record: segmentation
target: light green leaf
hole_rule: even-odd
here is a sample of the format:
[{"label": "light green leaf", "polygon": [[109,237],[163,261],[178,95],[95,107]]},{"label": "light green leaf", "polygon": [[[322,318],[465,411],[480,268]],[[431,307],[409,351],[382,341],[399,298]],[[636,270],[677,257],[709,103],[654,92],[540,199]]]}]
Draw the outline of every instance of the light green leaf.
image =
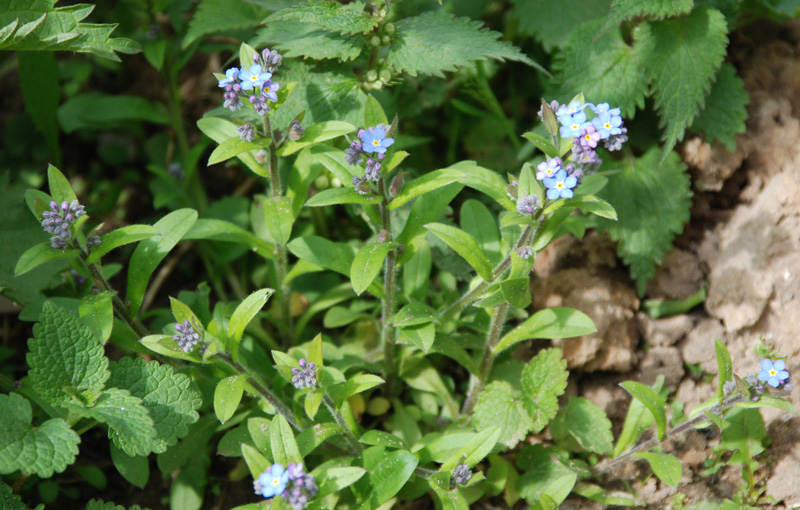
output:
[{"label": "light green leaf", "polygon": [[332,32],[343,34],[365,34],[371,31],[380,20],[364,11],[364,2],[358,1],[348,4],[334,3],[322,0],[309,0],[300,4],[278,11],[266,20],[267,24],[276,20],[295,20],[305,24],[315,25]]},{"label": "light green leaf", "polygon": [[[220,144],[229,139],[238,136],[236,124],[228,120],[214,117],[206,117],[198,120],[197,125],[200,130],[211,139]],[[249,152],[238,153],[236,157],[258,176],[269,178],[271,177],[265,167],[256,161],[255,157]]]},{"label": "light green leaf", "polygon": [[423,242],[427,231],[424,226],[429,223],[438,219],[448,206],[448,205],[464,186],[459,183],[453,183],[422,196],[413,204],[406,223],[396,241],[405,247],[405,251],[397,263],[401,265],[409,261]]},{"label": "light green leaf", "polygon": [[340,467],[331,467],[320,471],[317,475],[317,481],[319,485],[319,492],[317,496],[321,498],[338,491],[353,484],[364,476],[367,471],[363,468],[355,466],[342,466]]},{"label": "light green leaf", "polygon": [[758,410],[736,407],[726,415],[725,419],[730,425],[722,431],[719,446],[725,450],[736,451],[727,463],[735,465],[751,466],[755,464],[753,457],[765,451],[765,441],[768,437],[763,418]]},{"label": "light green leaf", "polygon": [[613,437],[611,433],[611,423],[603,410],[591,401],[582,397],[571,397],[566,411],[565,426],[568,434],[584,449],[601,454],[611,454],[613,450]]},{"label": "light green leaf", "polygon": [[[7,395],[0,394],[0,428],[3,432],[0,436],[0,474],[11,474],[18,470],[27,475],[35,474],[42,478],[49,478],[55,472],[62,472],[76,460],[80,438],[62,418],[49,419],[36,428],[31,425],[33,416],[30,402],[18,394],[12,393]],[[5,500],[0,494],[0,504]]]},{"label": "light green leaf", "polygon": [[402,308],[395,316],[393,320],[395,326],[404,327],[425,324],[435,321],[437,317],[433,309],[421,302],[413,301]]},{"label": "light green leaf", "polygon": [[362,453],[363,465],[366,470],[373,489],[367,501],[361,506],[360,510],[376,509],[395,496],[411,477],[419,461],[416,456],[404,450],[398,450],[387,452],[385,447],[378,446],[369,448]]},{"label": "light green leaf", "polygon": [[244,443],[241,446],[242,454],[253,478],[256,479],[269,468],[272,464],[268,459],[257,450],[248,444]]},{"label": "light green leaf", "polygon": [[30,248],[23,253],[17,261],[14,271],[14,276],[20,276],[36,268],[37,267],[50,261],[64,258],[75,257],[80,253],[78,249],[63,250],[53,249],[50,242],[43,242]]},{"label": "light green leaf", "polygon": [[503,297],[513,306],[517,308],[526,309],[531,302],[530,277],[521,277],[519,278],[510,278],[500,283],[500,287]]},{"label": "light green leaf", "polygon": [[98,260],[107,253],[118,247],[152,237],[160,233],[155,227],[148,225],[129,225],[118,229],[101,236],[101,242],[99,245],[92,247],[87,262],[92,263]]},{"label": "light green leaf", "polygon": [[450,490],[446,490],[439,486],[431,479],[429,479],[429,484],[433,490],[438,499],[442,510],[469,510],[469,505],[462,492],[462,491],[457,488]]},{"label": "light green leaf", "polygon": [[474,466],[486,457],[494,448],[500,438],[502,430],[501,426],[492,426],[480,431],[459,450],[455,453],[440,467],[440,471],[450,471],[463,462],[470,467]]},{"label": "light green leaf", "polygon": [[329,438],[335,435],[344,433],[343,429],[337,425],[329,423],[318,424],[308,428],[302,432],[297,437],[298,448],[302,458],[311,453],[314,449],[323,443]]},{"label": "light green leaf", "polygon": [[216,415],[220,422],[224,423],[231,418],[238,408],[242,398],[247,377],[246,375],[235,375],[224,378],[217,384],[214,395],[214,410]]},{"label": "light green leaf", "polygon": [[390,124],[381,104],[374,96],[371,95],[367,97],[364,112],[364,127],[374,127],[380,124],[388,126]]},{"label": "light green leaf", "polygon": [[516,206],[507,195],[505,189],[508,182],[496,172],[479,166],[473,161],[462,161],[449,168],[458,169],[464,173],[464,178],[458,181],[485,194],[493,199],[508,211],[516,211]]},{"label": "light green leaf", "polygon": [[431,323],[402,327],[398,328],[398,342],[403,343],[407,343],[415,346],[427,353],[433,345],[435,338],[435,325]]},{"label": "light green leaf", "polygon": [[526,320],[504,336],[494,349],[495,354],[519,342],[530,339],[544,339],[567,338],[586,335],[596,332],[596,328],[592,320],[582,312],[571,308],[561,307],[541,310]]},{"label": "light green leaf", "polygon": [[757,401],[747,401],[736,404],[737,407],[746,408],[757,408],[766,407],[775,408],[793,414],[797,414],[798,412],[796,408],[789,402],[783,398],[766,395],[761,395]]},{"label": "light green leaf", "polygon": [[575,485],[578,476],[576,472],[563,465],[557,458],[553,449],[543,447],[540,443],[523,449],[527,461],[525,466],[519,466],[526,471],[520,476],[517,486],[520,493],[530,505],[538,502],[542,493],[550,496],[555,504],[560,504],[570,493]]},{"label": "light green leaf", "polygon": [[347,244],[334,242],[322,237],[314,236],[304,236],[292,240],[287,246],[290,252],[299,258],[345,275],[349,277],[353,261],[355,257],[355,252],[353,248]]},{"label": "light green leaf", "polygon": [[250,436],[258,450],[267,457],[271,457],[271,448],[269,436],[269,428],[271,424],[271,420],[259,417],[255,417],[247,419],[247,428]]},{"label": "light green leaf", "polygon": [[350,277],[354,291],[359,295],[368,288],[379,272],[388,254],[396,246],[394,243],[377,241],[368,244],[361,248],[355,256],[350,269]]},{"label": "light green leaf", "polygon": [[523,440],[534,424],[523,406],[523,401],[515,396],[512,387],[505,381],[496,381],[487,385],[480,395],[474,410],[472,422],[477,430],[483,430],[498,425],[502,428],[498,442],[510,449],[516,446],[518,442]]},{"label": "light green leaf", "polygon": [[[614,457],[618,456],[636,443],[644,431],[648,429],[654,422],[653,414],[649,412],[642,402],[636,399],[632,399],[623,426],[618,438],[613,455]],[[658,394],[662,391],[664,380],[663,375],[659,375],[655,383],[650,388]]]},{"label": "light green leaf", "polygon": [[68,180],[59,169],[52,165],[48,165],[47,174],[50,194],[54,201],[60,203],[64,201],[71,202],[77,199],[71,185]]},{"label": "light green leaf", "polygon": [[681,462],[675,457],[671,455],[662,453],[637,452],[634,457],[645,459],[650,465],[654,473],[660,480],[668,485],[675,487],[680,483],[682,472]]},{"label": "light green leaf", "polygon": [[305,131],[302,138],[297,141],[289,141],[277,151],[279,156],[288,156],[308,146],[339,137],[356,130],[355,126],[347,122],[335,121],[326,121],[314,125],[308,126]]},{"label": "light green leaf", "polygon": [[394,198],[389,205],[389,209],[395,209],[416,197],[430,192],[449,184],[457,181],[465,176],[462,172],[449,167],[428,173],[409,182],[405,183],[401,192]]},{"label": "light green leaf", "polygon": [[156,353],[169,357],[199,363],[209,363],[200,354],[193,351],[188,353],[185,352],[178,347],[172,336],[166,335],[149,335],[139,340],[142,345]]},{"label": "light green leaf", "polygon": [[367,205],[368,204],[377,204],[381,202],[381,198],[376,195],[372,196],[367,196],[359,194],[355,189],[347,187],[330,188],[317,193],[304,204],[309,207],[319,207],[340,204],[354,203]]},{"label": "light green leaf", "polygon": [[679,16],[690,13],[694,5],[693,0],[614,0],[610,13],[605,21],[603,29],[604,30],[611,26],[616,25],[624,21],[636,18],[645,18],[651,20],[661,20],[666,18]]},{"label": "light green leaf", "polygon": [[232,314],[227,330],[227,335],[237,343],[240,341],[246,327],[263,307],[269,298],[275,291],[272,289],[265,288],[252,293],[239,304]]},{"label": "light green leaf", "polygon": [[287,421],[282,415],[278,414],[272,421],[270,428],[270,444],[274,462],[279,463],[285,466],[290,462],[298,463],[303,461],[301,456],[295,439],[291,429]]},{"label": "light green leaf", "polygon": [[366,432],[359,438],[359,442],[372,446],[384,446],[392,448],[404,448],[404,443],[402,439],[392,434],[379,430],[374,429]]},{"label": "light green leaf", "polygon": [[211,165],[223,162],[245,152],[256,151],[268,146],[271,140],[259,137],[254,141],[248,141],[244,140],[238,135],[226,139],[217,146],[209,157],[208,165]]},{"label": "light green leaf", "polygon": [[725,394],[724,387],[726,383],[733,380],[733,369],[730,355],[724,343],[720,339],[715,339],[715,351],[718,368],[718,389],[717,396],[720,401],[724,398]]},{"label": "light green leaf", "polygon": [[336,407],[340,408],[346,399],[351,396],[368,390],[384,383],[385,381],[380,377],[370,374],[359,374],[348,379],[341,388],[336,396]]},{"label": "light green leaf", "polygon": [[562,395],[566,388],[569,373],[566,369],[566,362],[562,357],[561,348],[550,348],[542,351],[533,358],[525,367],[523,371],[521,381],[524,405],[532,421],[532,431],[536,433],[540,432],[558,412],[558,397]]},{"label": "light green leaf", "polygon": [[114,316],[111,293],[105,292],[99,292],[101,293],[87,295],[82,298],[79,307],[79,314],[84,323],[90,328],[95,338],[100,344],[104,344],[109,338],[112,332]]},{"label": "light green leaf", "polygon": [[720,69],[706,99],[704,108],[694,120],[690,130],[695,132],[702,131],[708,141],[718,140],[724,144],[729,151],[734,151],[736,147],[736,135],[745,133],[748,114],[746,106],[750,101],[749,95],[744,88],[743,81],[737,76],[735,67],[728,63],[724,63]]},{"label": "light green leaf", "polygon": [[245,246],[261,256],[268,259],[273,259],[276,257],[274,245],[262,239],[234,224],[227,221],[216,219],[205,218],[197,220],[183,237],[184,240],[211,240],[237,243]]},{"label": "light green leaf", "polygon": [[500,248],[500,233],[497,225],[496,214],[494,214],[482,203],[477,200],[469,199],[462,206],[460,212],[460,223],[463,230],[474,238],[491,263],[496,264],[500,261],[501,257]]},{"label": "light green leaf", "polygon": [[493,268],[486,256],[480,248],[474,238],[462,230],[451,226],[435,223],[425,224],[425,228],[442,240],[468,262],[485,281],[491,281]]},{"label": "light green leaf", "polygon": [[270,236],[275,244],[285,245],[290,238],[294,221],[294,217],[292,211],[292,205],[291,200],[287,197],[282,196],[278,197],[268,197],[264,199],[263,205],[265,220],[265,225]]},{"label": "light green leaf", "polygon": [[659,440],[664,440],[666,433],[666,416],[664,399],[652,389],[642,384],[635,381],[626,381],[619,384],[620,386],[631,394],[634,398],[642,403],[652,414],[657,426]]}]

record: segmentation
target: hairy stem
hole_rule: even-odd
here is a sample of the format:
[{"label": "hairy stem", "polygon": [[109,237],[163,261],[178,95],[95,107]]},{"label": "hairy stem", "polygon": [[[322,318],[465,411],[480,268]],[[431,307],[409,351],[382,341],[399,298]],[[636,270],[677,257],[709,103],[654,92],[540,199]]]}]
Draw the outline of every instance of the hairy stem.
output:
[{"label": "hairy stem", "polygon": [[110,294],[114,311],[118,318],[125,323],[141,338],[149,335],[150,333],[138,319],[130,313],[129,307],[122,301],[106,279],[103,277],[99,268],[95,263],[87,263],[86,258],[88,254],[82,251],[80,258],[83,264],[88,270],[94,280],[102,289]]},{"label": "hairy stem", "polygon": [[507,301],[495,307],[491,319],[490,328],[488,333],[483,358],[479,370],[479,375],[470,375],[470,388],[466,399],[462,409],[462,414],[468,415],[472,413],[477,402],[479,395],[484,388],[492,369],[495,357],[493,351],[501,336],[510,305]]},{"label": "hairy stem", "polygon": [[357,456],[359,454],[365,449],[355,436],[353,432],[340,412],[335,408],[335,404],[326,392],[323,396],[323,402],[333,416],[336,422],[344,431],[346,439],[350,447]]},{"label": "hairy stem", "polygon": [[[396,249],[392,249],[388,254],[385,260],[384,277],[384,297],[382,301],[382,319],[381,340],[384,350],[384,378],[386,382],[385,390],[387,395],[392,395],[394,389],[395,367],[395,349],[394,328],[392,324],[395,306],[396,278]],[[379,189],[383,199],[380,207],[383,231],[386,237],[385,242],[393,242],[390,212],[388,208],[389,199],[386,194],[384,179],[379,179]]]}]

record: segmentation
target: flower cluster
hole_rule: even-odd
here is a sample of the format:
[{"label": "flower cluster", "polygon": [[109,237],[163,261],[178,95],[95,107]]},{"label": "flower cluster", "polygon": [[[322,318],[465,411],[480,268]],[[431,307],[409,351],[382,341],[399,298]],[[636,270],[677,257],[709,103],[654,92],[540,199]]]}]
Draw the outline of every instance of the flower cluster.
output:
[{"label": "flower cluster", "polygon": [[318,492],[315,476],[304,472],[302,463],[289,463],[285,469],[281,464],[276,463],[271,466],[254,481],[255,492],[265,498],[271,498],[279,495],[292,506],[294,510],[303,510],[307,506],[308,498],[313,498]]},{"label": "flower cluster", "polygon": [[299,361],[300,368],[292,368],[291,370],[293,374],[292,383],[297,389],[314,388],[317,384],[316,371],[316,365],[312,362],[301,358]]},{"label": "flower cluster", "polygon": [[243,98],[247,100],[257,113],[264,116],[272,112],[268,102],[277,103],[277,92],[281,86],[276,82],[271,81],[274,72],[281,64],[282,56],[276,52],[267,48],[260,53],[253,53],[253,64],[248,68],[228,68],[224,75],[218,74],[218,86],[225,89],[224,98],[224,107],[228,108],[233,111],[239,110],[243,104]]},{"label": "flower cluster", "polygon": [[44,230],[51,235],[50,241],[53,249],[63,249],[67,247],[72,238],[71,226],[77,219],[85,214],[84,206],[80,205],[76,199],[71,202],[64,201],[59,204],[55,201],[50,202],[50,210],[42,213],[43,219],[41,223]]},{"label": "flower cluster", "polygon": [[[595,170],[602,163],[595,150],[601,140],[608,151],[618,151],[627,139],[627,129],[623,127],[620,108],[611,108],[607,102],[596,105],[592,103],[583,103],[577,100],[557,108],[555,114],[561,126],[559,132],[562,137],[574,137],[572,160],[578,171],[587,174]],[[595,117],[588,121],[586,113],[587,108],[594,113]]]},{"label": "flower cluster", "polygon": [[462,463],[457,465],[452,474],[451,479],[451,483],[458,485],[464,485],[468,483],[472,476],[472,473],[467,463]]},{"label": "flower cluster", "polygon": [[173,340],[177,343],[181,350],[187,353],[191,352],[196,344],[200,341],[201,337],[199,333],[197,333],[189,320],[187,320],[182,323],[178,323],[175,327],[177,334],[173,336]]},{"label": "flower cluster", "polygon": [[359,130],[358,135],[358,140],[352,142],[349,148],[345,150],[345,161],[351,165],[365,164],[365,178],[353,177],[353,184],[358,194],[367,195],[372,190],[367,181],[376,182],[380,181],[382,164],[379,162],[385,159],[388,148],[394,144],[394,139],[388,136],[389,127],[379,123],[377,126]]}]

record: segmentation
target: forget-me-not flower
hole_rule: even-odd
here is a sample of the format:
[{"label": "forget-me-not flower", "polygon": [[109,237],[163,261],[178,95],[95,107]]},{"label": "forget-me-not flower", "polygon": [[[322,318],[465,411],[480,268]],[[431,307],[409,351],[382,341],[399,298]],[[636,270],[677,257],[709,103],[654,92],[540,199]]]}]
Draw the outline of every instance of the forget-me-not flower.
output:
[{"label": "forget-me-not flower", "polygon": [[601,113],[590,122],[600,134],[601,139],[606,139],[613,135],[617,135],[621,133],[622,118],[618,115],[614,115],[610,111]]},{"label": "forget-me-not flower", "polygon": [[220,80],[219,79],[218,87],[224,87],[229,84],[233,83],[237,78],[240,72],[238,68],[234,67],[226,70],[225,75],[226,77]]},{"label": "forget-me-not flower", "polygon": [[254,482],[254,486],[256,493],[261,495],[265,498],[271,498],[284,492],[289,480],[289,472],[285,470],[281,464],[275,463],[263,473],[259,475],[258,479]]},{"label": "forget-me-not flower", "polygon": [[572,190],[577,186],[577,180],[575,176],[568,176],[565,170],[561,170],[552,178],[547,178],[543,180],[544,184],[547,189],[547,195],[548,199],[553,200],[560,198],[571,198],[575,195]]},{"label": "forget-me-not flower", "polygon": [[241,84],[243,90],[250,90],[254,88],[260,87],[268,80],[272,77],[272,74],[268,72],[263,72],[261,65],[257,64],[252,64],[249,69],[242,68],[239,72],[238,76],[242,83]]},{"label": "forget-me-not flower", "polygon": [[581,110],[573,115],[567,115],[559,116],[558,119],[561,124],[560,131],[561,138],[576,138],[580,136],[582,130],[591,124],[587,120],[586,114]]},{"label": "forget-me-not flower", "polygon": [[367,129],[367,130],[363,130],[358,134],[363,143],[362,146],[364,152],[371,153],[375,152],[381,154],[385,153],[388,147],[394,144],[394,138],[388,138],[386,131],[382,126]]},{"label": "forget-me-not flower", "polygon": [[540,163],[537,167],[536,180],[542,180],[546,178],[554,176],[561,168],[562,163],[561,159],[556,157],[557,158],[551,158],[544,162]]},{"label": "forget-me-not flower", "polygon": [[775,388],[779,387],[785,381],[789,378],[789,374],[786,368],[785,362],[782,360],[772,361],[768,359],[763,359],[760,364],[761,369],[758,373],[758,379],[766,383]]}]

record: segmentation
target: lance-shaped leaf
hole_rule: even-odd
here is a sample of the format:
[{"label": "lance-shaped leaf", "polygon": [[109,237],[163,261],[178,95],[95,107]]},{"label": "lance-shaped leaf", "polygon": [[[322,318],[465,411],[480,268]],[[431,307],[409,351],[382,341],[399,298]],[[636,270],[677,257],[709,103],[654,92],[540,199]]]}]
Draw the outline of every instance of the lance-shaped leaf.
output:
[{"label": "lance-shaped leaf", "polygon": [[633,456],[647,460],[653,470],[654,474],[662,481],[668,485],[675,487],[679,484],[682,473],[682,469],[680,461],[675,457],[671,455],[662,453],[642,452],[638,452]]},{"label": "lance-shaped leaf", "polygon": [[718,369],[718,389],[717,396],[721,402],[725,395],[724,387],[726,383],[733,380],[733,369],[730,355],[724,343],[720,339],[715,339],[715,350]]},{"label": "lance-shaped leaf", "polygon": [[577,337],[593,333],[597,330],[592,320],[582,312],[571,308],[559,307],[542,310],[536,313],[503,337],[493,350],[495,354],[519,342],[530,339],[549,339]]},{"label": "lance-shaped leaf", "polygon": [[398,450],[387,452],[385,447],[378,446],[369,448],[362,453],[363,462],[373,489],[367,501],[359,508],[365,510],[379,507],[395,496],[411,477],[420,460],[416,456],[405,450]]},{"label": "lance-shaped leaf", "polygon": [[270,427],[270,444],[274,462],[279,463],[285,466],[290,462],[298,463],[303,461],[298,446],[288,422],[283,416],[279,414],[272,421]]},{"label": "lance-shaped leaf", "polygon": [[356,203],[357,204],[378,204],[382,200],[376,195],[362,195],[352,188],[344,187],[339,188],[332,188],[321,191],[310,198],[305,204],[307,207],[319,207],[340,204]]},{"label": "lance-shaped leaf", "polygon": [[140,241],[151,237],[160,233],[155,227],[148,225],[129,225],[102,235],[100,244],[91,248],[91,252],[87,260],[88,264],[98,260],[104,255],[114,249],[124,245]]},{"label": "lance-shaped leaf", "polygon": [[301,139],[296,141],[289,141],[278,150],[278,155],[283,156],[291,155],[308,146],[338,137],[356,130],[356,127],[347,122],[335,121],[326,121],[307,127]]},{"label": "lance-shaped leaf", "polygon": [[[206,117],[198,120],[197,124],[199,129],[206,135],[217,143],[221,143],[238,136],[236,124],[228,120],[216,117]],[[250,152],[245,151],[237,154],[236,157],[246,165],[253,172],[261,177],[270,178],[269,174],[265,167],[259,163]]]},{"label": "lance-shaped leaf", "polygon": [[458,228],[438,223],[431,223],[424,226],[427,229],[442,240],[468,262],[485,281],[491,281],[493,268],[490,262],[473,237]]},{"label": "lance-shaped leaf", "polygon": [[79,314],[84,323],[91,329],[96,339],[99,343],[104,344],[109,338],[111,334],[113,326],[114,316],[111,293],[107,292],[99,292],[101,293],[88,295],[81,299],[79,307]]},{"label": "lance-shaped leaf", "polygon": [[[622,430],[619,434],[613,455],[615,457],[619,455],[635,444],[641,436],[643,432],[649,428],[654,422],[653,414],[649,412],[642,402],[637,399],[632,399],[626,415]],[[662,391],[664,380],[664,375],[659,375],[655,383],[649,388],[658,394]]]},{"label": "lance-shaped leaf", "polygon": [[619,384],[647,408],[653,416],[657,425],[658,434],[659,440],[664,440],[666,433],[666,422],[665,403],[663,398],[652,389],[642,384],[635,381],[626,381]]},{"label": "lance-shaped leaf", "polygon": [[378,274],[389,252],[396,247],[394,243],[377,241],[368,244],[361,248],[354,258],[350,270],[350,276],[353,288],[356,293],[360,295],[363,291],[367,289]]},{"label": "lance-shaped leaf", "polygon": [[276,257],[276,250],[274,245],[256,236],[231,222],[217,219],[204,218],[196,221],[189,230],[183,237],[184,240],[211,240],[238,243],[245,246],[264,258],[273,259]]},{"label": "lance-shaped leaf", "polygon": [[440,467],[440,471],[451,471],[459,464],[463,462],[472,467],[478,463],[492,451],[500,438],[502,428],[498,425],[494,425],[480,431],[460,449],[455,453]]},{"label": "lance-shaped leaf", "polygon": [[290,240],[294,219],[291,200],[287,197],[268,197],[264,199],[263,205],[265,224],[267,231],[274,242],[283,245]]},{"label": "lance-shaped leaf", "polygon": [[451,183],[455,182],[464,177],[464,173],[459,170],[450,167],[433,171],[406,183],[403,187],[402,191],[393,199],[389,205],[389,209],[395,209],[416,197],[435,190]]},{"label": "lance-shaped leaf", "polygon": [[336,404],[337,408],[341,406],[348,397],[360,393],[384,383],[384,379],[372,374],[359,374],[348,379],[341,388],[336,395]]},{"label": "lance-shaped leaf", "polygon": [[257,138],[256,141],[249,141],[243,140],[238,134],[225,140],[215,149],[209,157],[208,165],[211,165],[223,162],[245,152],[254,151],[261,149],[268,146],[270,142],[269,138]]},{"label": "lance-shaped leaf", "polygon": [[328,423],[323,424],[318,424],[308,428],[299,434],[296,439],[301,456],[304,457],[311,453],[314,449],[322,444],[329,438],[335,435],[343,434],[344,430],[336,424]]},{"label": "lance-shaped leaf", "polygon": [[53,249],[50,242],[43,242],[32,247],[25,251],[20,257],[17,262],[14,272],[16,276],[22,275],[32,270],[41,265],[53,260],[72,257],[76,257],[80,251],[76,249],[63,250]]},{"label": "lance-shaped leaf", "polygon": [[224,423],[231,418],[238,408],[242,398],[247,377],[246,375],[235,375],[224,378],[217,384],[214,395],[214,410],[216,415],[220,422]]},{"label": "lance-shaped leaf", "polygon": [[266,303],[270,296],[274,293],[274,289],[265,288],[252,293],[239,304],[232,314],[227,330],[227,335],[237,343],[240,341],[246,327]]}]

